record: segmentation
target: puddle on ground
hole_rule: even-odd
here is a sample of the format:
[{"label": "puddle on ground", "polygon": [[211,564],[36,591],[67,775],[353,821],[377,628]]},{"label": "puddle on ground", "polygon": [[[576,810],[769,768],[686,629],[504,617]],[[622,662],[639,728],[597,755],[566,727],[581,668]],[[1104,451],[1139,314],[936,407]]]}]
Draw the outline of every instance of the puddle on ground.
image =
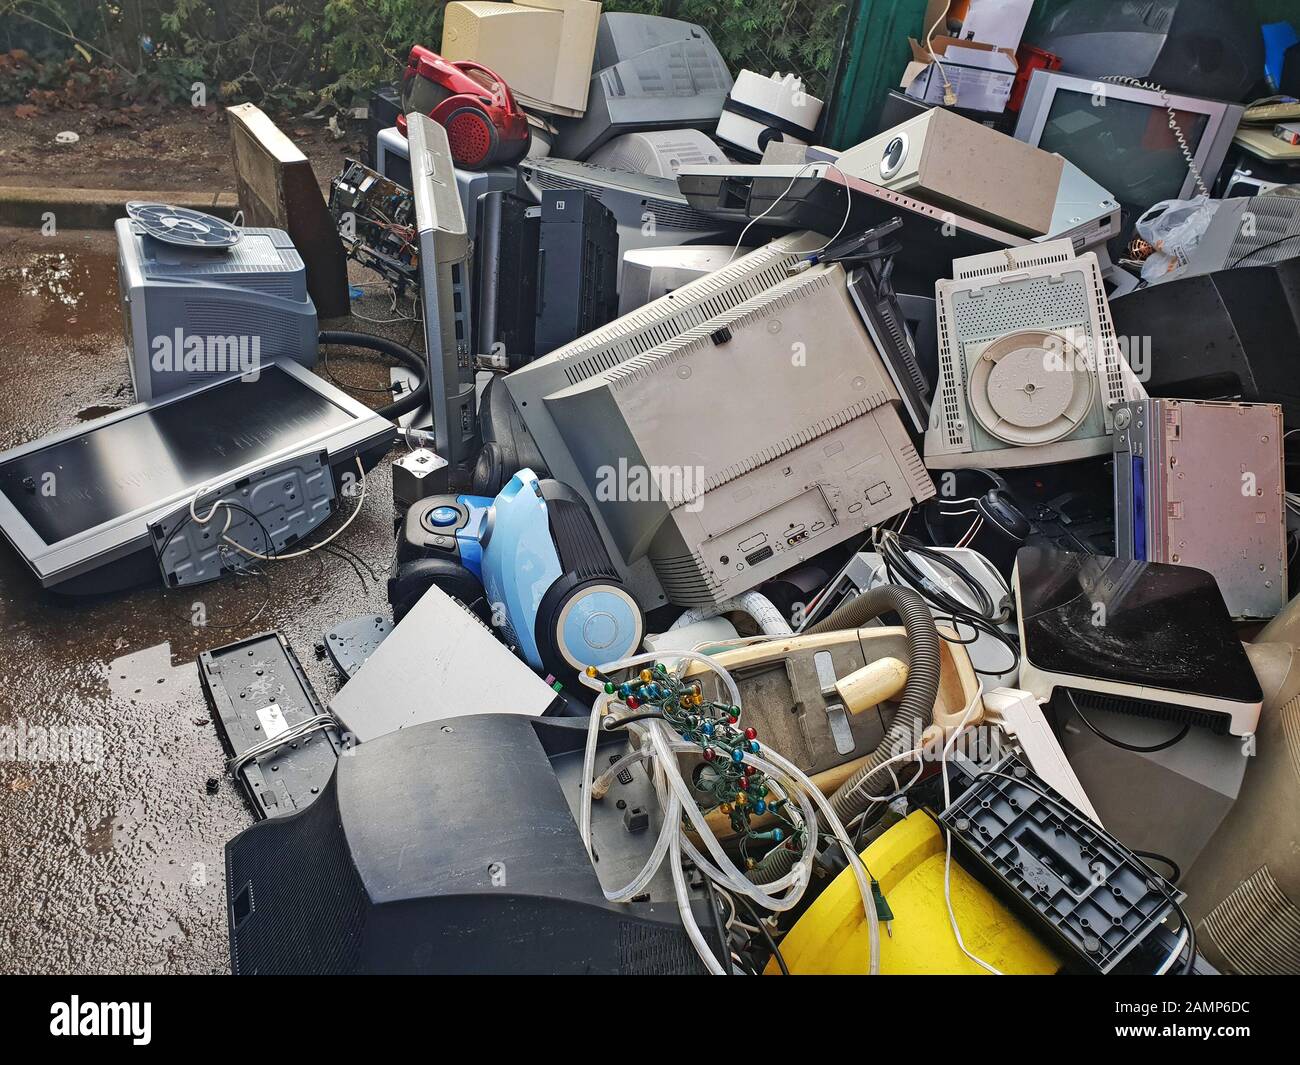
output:
[{"label": "puddle on ground", "polygon": [[[228,578],[184,591],[163,589],[160,582],[106,597],[66,598],[43,591],[17,553],[0,541],[0,626],[6,649],[0,660],[0,729],[83,729],[92,756],[52,761],[0,755],[0,971],[208,972],[227,968],[223,845],[252,822],[252,815],[225,771],[226,757],[201,689],[195,662],[198,653],[271,629],[283,631],[323,700],[337,685],[330,666],[311,653],[324,631],[345,618],[381,610],[392,543],[389,472],[386,463],[371,475],[367,505],[346,534],[346,543],[380,576],[377,581],[345,559],[322,553],[269,566],[261,575]],[[113,234],[71,231],[49,239],[21,233],[0,257],[0,281],[7,305],[0,326],[0,450],[79,424],[133,403],[117,298]],[[388,377],[384,361],[355,359],[335,348],[329,367],[350,385]]]},{"label": "puddle on ground", "polygon": [[9,326],[28,327],[66,337],[86,336],[102,330],[118,313],[117,265],[114,257],[89,251],[54,251],[29,255],[15,263],[0,263],[0,290],[14,297],[6,315]]}]

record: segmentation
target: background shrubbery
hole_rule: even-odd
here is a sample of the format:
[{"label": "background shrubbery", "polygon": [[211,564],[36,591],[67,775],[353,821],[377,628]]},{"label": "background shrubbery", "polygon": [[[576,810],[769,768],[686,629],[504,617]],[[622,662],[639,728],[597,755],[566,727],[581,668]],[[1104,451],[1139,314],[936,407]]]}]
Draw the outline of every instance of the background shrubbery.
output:
[{"label": "background shrubbery", "polygon": [[[431,0],[0,0],[0,102],[56,106],[95,103],[102,106],[146,100],[190,101],[196,81],[204,85],[209,103],[252,100],[274,108],[310,109],[321,104],[345,107],[375,83],[396,79],[410,44],[440,45],[443,3]],[[746,65],[764,71],[793,70],[804,76],[813,92],[822,92],[839,40],[848,0],[607,0],[606,9],[665,14],[701,23],[709,30],[734,72]]]}]

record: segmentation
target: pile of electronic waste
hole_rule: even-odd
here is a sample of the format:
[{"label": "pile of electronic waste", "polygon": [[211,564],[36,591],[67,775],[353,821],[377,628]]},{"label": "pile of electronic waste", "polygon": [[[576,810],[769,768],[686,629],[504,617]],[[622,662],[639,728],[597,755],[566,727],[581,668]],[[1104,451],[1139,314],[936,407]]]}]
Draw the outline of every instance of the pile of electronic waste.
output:
[{"label": "pile of electronic waste", "polygon": [[[367,501],[366,474],[404,437],[392,470],[394,541],[386,612],[345,619],[321,637],[339,689],[319,697],[283,635],[259,633],[200,655],[202,685],[256,823],[226,847],[229,932],[235,972],[1264,973],[1300,970],[1300,870],[1294,820],[1300,729],[1300,607],[1289,605],[1300,508],[1284,488],[1300,341],[1299,198],[1223,199],[1195,254],[1170,278],[1142,284],[1123,257],[1136,212],[1214,181],[1243,108],[1114,82],[1110,118],[1084,106],[1098,83],[1091,50],[1030,78],[1015,136],[899,93],[880,134],[841,152],[817,145],[820,105],[793,76],[732,75],[703,28],[669,18],[602,11],[592,0],[448,3],[441,52],[412,48],[390,122],[330,184],[329,210],[346,253],[419,311],[425,352],[357,333],[319,332],[305,257],[283,229],[240,227],[161,204],[133,204],[117,228],[122,306],[137,406],[0,455],[0,525],[46,588],[94,594],[153,579],[178,588],[335,542]],[[395,359],[396,401],[375,412],[312,373],[320,344],[364,344]]]}]

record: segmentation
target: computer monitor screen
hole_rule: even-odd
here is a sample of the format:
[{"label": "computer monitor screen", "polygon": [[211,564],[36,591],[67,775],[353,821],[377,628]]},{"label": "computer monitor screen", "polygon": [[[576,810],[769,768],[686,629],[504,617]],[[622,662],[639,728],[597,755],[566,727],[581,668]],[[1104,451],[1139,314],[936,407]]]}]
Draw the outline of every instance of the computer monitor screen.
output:
[{"label": "computer monitor screen", "polygon": [[1187,199],[1202,193],[1197,177],[1212,190],[1245,109],[1239,104],[1163,91],[1158,87],[1105,78],[1099,79],[1039,70],[1032,75],[1015,133],[1017,139],[1063,157],[1108,191],[1120,203],[1129,222],[1155,204],[1168,199]]},{"label": "computer monitor screen", "polygon": [[[1108,98],[1102,107],[1092,95],[1074,91],[1057,91],[1037,146],[1070,160],[1110,192],[1124,207],[1139,211],[1159,201],[1179,198],[1188,176],[1188,163],[1169,121],[1169,112],[1161,107],[1128,100]],[[1199,148],[1210,120],[1208,115],[1175,108],[1176,121],[1193,156]]]},{"label": "computer monitor screen", "polygon": [[[234,378],[182,401],[144,409],[103,427],[18,456],[0,465],[0,491],[46,544],[56,544],[253,462],[278,454],[295,442],[355,421],[355,415],[277,367],[263,367],[256,385]],[[40,491],[51,471],[57,471],[59,491]]]}]

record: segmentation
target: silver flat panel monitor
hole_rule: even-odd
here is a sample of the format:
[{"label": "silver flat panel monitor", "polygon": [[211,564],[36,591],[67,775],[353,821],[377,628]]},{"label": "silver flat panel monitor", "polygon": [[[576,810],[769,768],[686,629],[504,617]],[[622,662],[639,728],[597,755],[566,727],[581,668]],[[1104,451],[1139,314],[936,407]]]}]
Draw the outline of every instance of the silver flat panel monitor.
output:
[{"label": "silver flat panel monitor", "polygon": [[472,348],[470,249],[467,226],[445,130],[424,115],[413,114],[408,117],[414,203],[420,252],[420,283],[431,410],[433,414],[436,450],[449,463],[453,484],[467,484],[476,454],[477,431],[474,354]]},{"label": "silver flat panel monitor", "polygon": [[[262,367],[256,379],[230,378],[207,382],[37,440],[0,454],[0,530],[43,584],[74,594],[127,587],[159,574],[149,534],[149,524],[172,513],[206,485],[228,482],[296,455],[325,449],[336,472],[355,471],[354,459],[362,455],[373,464],[394,441],[393,424],[291,360],[278,359]],[[107,570],[114,562],[123,564],[120,574]]]}]

